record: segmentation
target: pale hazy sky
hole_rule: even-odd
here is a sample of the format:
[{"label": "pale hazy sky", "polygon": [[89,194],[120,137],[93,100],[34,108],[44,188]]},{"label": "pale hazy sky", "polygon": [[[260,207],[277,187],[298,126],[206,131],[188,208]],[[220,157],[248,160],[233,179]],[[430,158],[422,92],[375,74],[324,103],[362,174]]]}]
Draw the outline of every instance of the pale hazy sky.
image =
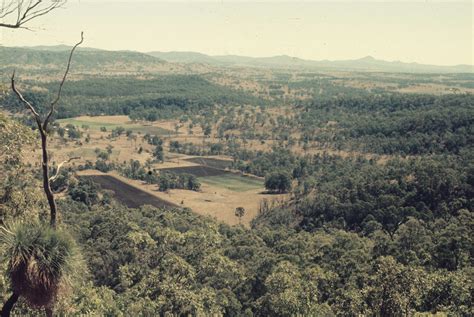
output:
[{"label": "pale hazy sky", "polygon": [[270,56],[286,54],[307,59],[322,60],[352,59],[370,55],[380,59],[443,65],[461,64],[473,64],[474,47],[473,5],[471,1],[458,2],[454,1],[435,2],[431,1],[334,1],[330,2],[316,1],[261,1],[257,2],[245,1],[157,1],[69,0],[66,7],[41,18],[29,25],[36,31],[0,29],[0,44],[9,46],[73,44],[78,38],[81,30],[85,32],[85,46],[114,50],[124,49],[142,51],[195,51],[213,55],[231,54],[253,56]]}]

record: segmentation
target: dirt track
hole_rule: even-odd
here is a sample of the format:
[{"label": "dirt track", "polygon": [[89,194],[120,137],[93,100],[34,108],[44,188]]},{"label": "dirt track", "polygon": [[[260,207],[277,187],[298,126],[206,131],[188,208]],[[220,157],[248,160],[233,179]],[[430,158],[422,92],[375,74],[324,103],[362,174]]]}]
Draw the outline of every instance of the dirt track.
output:
[{"label": "dirt track", "polygon": [[84,175],[83,177],[89,178],[99,185],[104,189],[108,190],[112,190],[116,199],[122,203],[130,208],[137,208],[144,205],[151,205],[157,207],[177,207],[176,205],[167,201],[161,199],[137,188],[133,186],[129,185],[114,177],[109,175]]}]

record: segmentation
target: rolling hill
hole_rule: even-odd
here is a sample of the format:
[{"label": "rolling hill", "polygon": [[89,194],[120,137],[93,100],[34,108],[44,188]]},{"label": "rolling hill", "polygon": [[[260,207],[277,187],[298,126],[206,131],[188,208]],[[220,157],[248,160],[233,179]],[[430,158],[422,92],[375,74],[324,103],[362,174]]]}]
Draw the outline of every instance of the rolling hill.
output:
[{"label": "rolling hill", "polygon": [[149,55],[171,62],[188,63],[200,63],[218,66],[235,66],[258,67],[281,68],[297,68],[324,69],[358,71],[402,72],[423,73],[467,73],[474,72],[474,65],[439,66],[414,63],[406,63],[398,61],[393,62],[376,59],[370,56],[352,60],[341,60],[331,61],[327,60],[319,61],[307,60],[284,55],[269,57],[250,57],[233,55],[213,56],[192,52],[150,52]]},{"label": "rolling hill", "polygon": [[[40,47],[36,48],[12,47],[8,47],[0,46],[0,66],[5,67],[18,65],[22,67],[34,66],[33,67],[43,66],[53,67],[58,66],[63,67],[68,58],[70,47],[66,46]],[[157,66],[167,63],[160,59],[143,53],[128,51],[109,51],[87,48],[78,48],[74,57],[73,62],[76,67],[85,68],[94,68],[109,65],[153,66]]]},{"label": "rolling hill", "polygon": [[[399,61],[386,61],[367,56],[359,59],[347,60],[332,60],[313,61],[284,55],[269,57],[251,57],[235,55],[228,55],[212,56],[196,52],[154,52],[142,53],[134,51],[110,51],[91,48],[79,48],[73,62],[78,66],[82,66],[87,68],[108,65],[122,65],[140,67],[154,67],[165,64],[166,62],[184,64],[201,64],[220,67],[258,67],[269,68],[327,70],[350,71],[402,72],[407,73],[474,73],[474,65],[465,65],[443,66],[414,63],[407,63]],[[71,46],[59,45],[57,46],[15,47],[8,47],[0,46],[0,68],[14,65],[30,66],[64,64]]]}]

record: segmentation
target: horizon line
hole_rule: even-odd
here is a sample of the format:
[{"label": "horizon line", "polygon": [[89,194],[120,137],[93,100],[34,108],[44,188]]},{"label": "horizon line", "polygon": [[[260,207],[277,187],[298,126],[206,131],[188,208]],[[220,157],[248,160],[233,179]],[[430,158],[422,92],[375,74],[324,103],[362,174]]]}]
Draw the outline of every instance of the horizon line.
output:
[{"label": "horizon line", "polygon": [[[211,55],[211,54],[198,51],[188,50],[161,50],[143,51],[131,49],[110,49],[86,46],[77,49],[92,49],[113,52],[134,52],[148,55],[155,52],[164,53],[195,53],[204,55],[210,57],[217,57],[232,56],[254,58],[263,58],[284,57],[295,58],[303,61],[316,62],[327,62],[352,61],[361,60],[365,58],[371,58],[377,61],[395,63],[412,64],[441,67],[450,67],[465,66],[474,67],[474,63],[470,64],[464,64],[466,63],[444,65],[438,64],[432,64],[412,61],[390,60],[382,59],[369,54],[361,57],[356,57],[345,59],[337,59],[333,60],[327,59],[308,59],[296,56],[285,54],[258,56],[247,55],[231,54],[227,54]],[[8,46],[0,43],[0,47],[21,48],[28,48],[33,49],[36,47],[58,47],[62,46],[67,47],[72,47],[73,45],[64,44],[44,45],[20,46]]]}]

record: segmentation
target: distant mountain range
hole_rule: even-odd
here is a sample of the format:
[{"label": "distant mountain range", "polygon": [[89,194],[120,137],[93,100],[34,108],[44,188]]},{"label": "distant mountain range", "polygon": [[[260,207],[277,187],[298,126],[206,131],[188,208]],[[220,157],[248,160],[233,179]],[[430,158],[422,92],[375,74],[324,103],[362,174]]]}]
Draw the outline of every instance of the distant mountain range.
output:
[{"label": "distant mountain range", "polygon": [[438,73],[455,73],[474,72],[474,65],[468,65],[442,66],[421,64],[415,63],[406,63],[398,61],[391,62],[377,59],[370,56],[352,60],[341,60],[331,61],[327,60],[319,61],[307,60],[285,55],[270,57],[250,57],[233,55],[215,56],[211,56],[200,53],[192,52],[149,52],[148,54],[170,62],[187,63],[200,63],[218,66],[233,66],[256,67],[286,68],[326,69],[356,71],[371,71],[394,72]]},{"label": "distant mountain range", "polygon": [[[130,63],[147,65],[167,62],[189,64],[204,64],[221,67],[254,67],[319,70],[358,71],[399,72],[422,73],[474,73],[474,65],[437,66],[414,63],[406,63],[398,61],[387,61],[376,59],[370,56],[352,60],[339,60],[331,61],[327,60],[317,61],[303,59],[285,55],[270,57],[251,57],[232,55],[212,56],[195,52],[153,52],[143,53],[132,51],[109,51],[92,48],[80,48],[74,60],[77,64],[98,65],[105,63]],[[0,47],[0,65],[18,64],[22,63],[33,64],[42,64],[64,59],[71,47],[63,45],[57,46],[13,47]]]}]

